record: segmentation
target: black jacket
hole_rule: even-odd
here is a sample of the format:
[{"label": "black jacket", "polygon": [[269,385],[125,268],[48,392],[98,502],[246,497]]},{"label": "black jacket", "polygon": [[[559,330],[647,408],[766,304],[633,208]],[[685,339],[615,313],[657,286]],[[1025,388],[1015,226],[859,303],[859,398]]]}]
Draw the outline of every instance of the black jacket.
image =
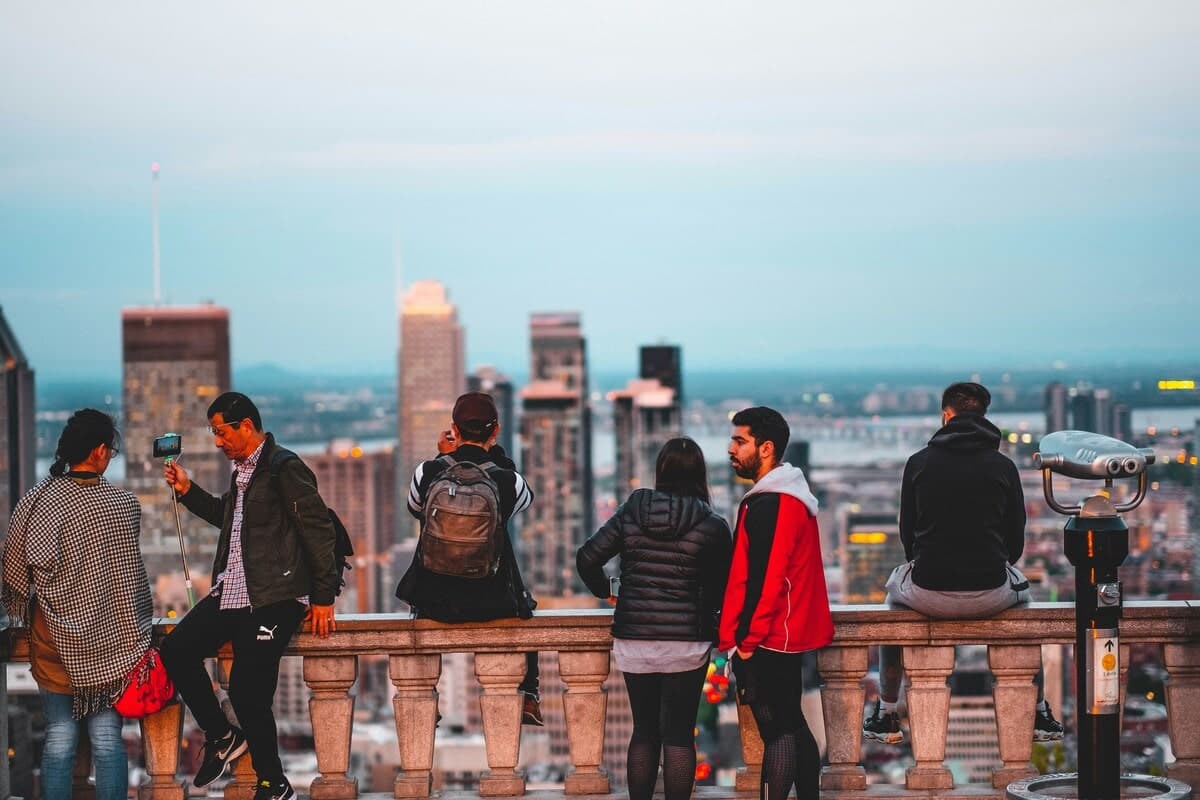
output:
[{"label": "black jacket", "polygon": [[639,488],[577,552],[577,570],[592,594],[607,599],[611,590],[602,566],[615,556],[620,556],[620,587],[613,621],[613,636],[626,639],[681,641],[713,641],[716,630],[716,619],[722,604],[731,559],[732,537],[728,524],[700,499]]},{"label": "black jacket", "polygon": [[[281,465],[277,481],[272,481],[269,467],[272,455],[279,449],[272,434],[267,433],[264,447],[245,492],[241,541],[247,589],[252,606],[259,607],[307,595],[312,603],[318,605],[333,605],[340,582],[340,573],[334,557],[335,534],[326,506],[318,493],[315,476],[299,457],[290,458]],[[228,559],[236,489],[236,475],[231,478],[229,491],[219,497],[212,496],[193,481],[188,492],[179,499],[190,511],[221,530],[212,572],[213,580],[225,570]]]},{"label": "black jacket", "polygon": [[910,457],[903,474],[899,528],[907,559],[914,561],[913,580],[919,586],[932,590],[955,591],[985,590],[1001,586],[1006,579],[1005,562],[1015,563],[1023,553],[1025,520],[1024,499],[1018,469],[1011,459],[999,452],[1000,431],[983,416],[959,413],[933,436],[927,447]]},{"label": "black jacket", "polygon": [[[504,544],[496,575],[480,578],[465,578],[428,572],[421,565],[420,542],[412,563],[397,586],[396,596],[411,606],[417,616],[445,622],[483,621],[511,617],[530,618],[536,604],[525,589],[506,524],[513,514],[524,510],[533,500],[532,492],[502,448],[497,445],[488,451],[472,444],[463,444],[451,454],[456,461],[480,464],[490,462],[503,469],[495,477],[499,492],[500,512],[505,528]],[[413,516],[423,521],[421,509],[429,487],[437,476],[447,468],[445,462],[436,459],[420,463],[414,474],[408,497],[408,509]]]}]

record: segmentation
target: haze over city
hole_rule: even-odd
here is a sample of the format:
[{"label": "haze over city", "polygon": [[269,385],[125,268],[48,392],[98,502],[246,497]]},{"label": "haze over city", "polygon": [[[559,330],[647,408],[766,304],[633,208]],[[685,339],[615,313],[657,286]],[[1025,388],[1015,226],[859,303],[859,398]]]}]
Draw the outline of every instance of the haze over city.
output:
[{"label": "haze over city", "polygon": [[235,366],[271,363],[292,370],[389,374],[395,370],[397,288],[424,277],[445,282],[468,330],[467,361],[523,370],[529,312],[579,308],[596,370],[631,368],[635,345],[664,338],[684,346],[690,368],[892,365],[1017,368],[1055,363],[1181,360],[1200,347],[1193,311],[1200,284],[1197,207],[1200,11],[1186,1],[1141,8],[1119,3],[1011,4],[990,13],[952,3],[867,4],[845,8],[769,3],[735,11],[716,3],[608,3],[325,7],[310,4],[210,5],[202,9],[124,4],[8,8],[0,38],[0,236],[6,244],[0,301],[44,379],[116,376],[120,358],[118,310],[152,301],[150,163],[160,161],[163,294],[168,303],[215,302],[230,309]]}]

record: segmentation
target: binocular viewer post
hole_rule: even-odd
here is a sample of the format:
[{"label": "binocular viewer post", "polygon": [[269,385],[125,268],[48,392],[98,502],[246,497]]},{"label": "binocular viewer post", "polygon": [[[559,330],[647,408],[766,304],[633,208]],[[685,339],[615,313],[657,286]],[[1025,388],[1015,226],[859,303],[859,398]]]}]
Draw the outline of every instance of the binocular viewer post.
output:
[{"label": "binocular viewer post", "polygon": [[[1051,509],[1070,518],[1064,529],[1064,550],[1075,571],[1076,635],[1076,693],[1075,714],[1078,749],[1078,797],[1087,800],[1118,800],[1121,793],[1120,740],[1120,657],[1119,624],[1123,607],[1122,588],[1116,571],[1128,554],[1128,529],[1119,514],[1135,509],[1145,497],[1147,484],[1146,467],[1154,462],[1154,453],[1099,434],[1081,431],[1060,431],[1043,437],[1033,461],[1042,470],[1044,495]],[[1063,506],[1053,495],[1053,474],[1084,480],[1104,480],[1104,488],[1080,503]],[[1113,481],[1118,478],[1137,478],[1138,488],[1134,498],[1122,503],[1112,502]]]}]

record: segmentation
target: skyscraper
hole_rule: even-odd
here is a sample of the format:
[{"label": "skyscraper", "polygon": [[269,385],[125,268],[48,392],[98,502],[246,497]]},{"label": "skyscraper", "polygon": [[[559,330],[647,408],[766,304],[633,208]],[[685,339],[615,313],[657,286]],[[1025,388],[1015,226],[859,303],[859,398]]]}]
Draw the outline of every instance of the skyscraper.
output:
[{"label": "skyscraper", "polygon": [[575,550],[594,530],[591,448],[591,424],[585,342],[578,312],[533,314],[531,318],[531,382],[522,392],[523,413],[521,470],[537,497],[522,523],[519,541],[525,580],[535,595],[559,596],[576,593],[579,584],[574,565]]},{"label": "skyscraper", "polygon": [[329,445],[325,453],[305,457],[305,463],[314,471],[322,498],[338,514],[351,538],[354,554],[351,560],[353,569],[344,574],[347,583],[337,601],[339,613],[373,613],[393,610],[395,603],[392,594],[398,578],[392,563],[393,550],[397,529],[395,482],[395,456],[391,448],[366,452],[353,441],[337,440]]},{"label": "skyscraper", "polygon": [[1052,382],[1046,386],[1044,394],[1045,426],[1045,433],[1047,434],[1067,429],[1068,425],[1067,416],[1068,411],[1067,402],[1067,388],[1060,382]]},{"label": "skyscraper", "polygon": [[515,455],[513,445],[515,434],[515,407],[514,388],[510,379],[490,365],[484,365],[477,368],[467,379],[467,391],[483,392],[492,396],[496,404],[499,417],[500,431],[496,441],[512,459]]},{"label": "skyscraper", "polygon": [[850,506],[843,506],[839,511],[839,560],[843,568],[844,602],[853,604],[864,603],[882,603],[886,599],[885,584],[892,570],[905,560],[904,548],[899,536],[896,512],[875,512],[856,510]]},{"label": "skyscraper", "polygon": [[639,379],[629,381],[626,388],[608,394],[613,405],[615,442],[615,494],[617,503],[622,503],[633,489],[654,487],[657,456],[663,445],[681,432],[681,416],[674,389],[665,386],[657,379]]},{"label": "skyscraper", "polygon": [[[184,450],[180,460],[197,484],[216,494],[226,490],[230,474],[229,461],[214,446],[208,427],[207,408],[220,393],[229,390],[231,384],[229,314],[225,307],[201,306],[123,308],[122,313],[123,392],[123,450],[126,461],[126,486],[139,497],[142,505],[142,548],[150,575],[181,570],[180,557],[170,493],[163,479],[161,461],[152,458],[152,440],[168,432],[182,434]],[[210,567],[219,529],[180,508],[180,521],[188,547],[189,565],[204,572]]]},{"label": "skyscraper", "polygon": [[1073,429],[1084,431],[1098,432],[1097,421],[1095,417],[1096,405],[1093,390],[1089,388],[1072,389],[1070,394],[1071,424]]},{"label": "skyscraper", "polygon": [[1097,388],[1093,391],[1094,405],[1093,415],[1095,427],[1090,430],[1103,435],[1111,436],[1113,432],[1112,394],[1110,389]]},{"label": "skyscraper", "polygon": [[640,367],[639,376],[643,379],[656,379],[664,386],[674,390],[676,404],[682,407],[683,401],[682,370],[681,348],[675,345],[645,345],[640,348]]},{"label": "skyscraper", "polygon": [[0,512],[7,518],[23,494],[34,484],[36,463],[35,387],[34,374],[14,334],[0,309],[0,374],[2,381],[0,388]]},{"label": "skyscraper", "polygon": [[[457,309],[449,301],[445,287],[439,281],[423,280],[414,283],[405,295],[400,308],[400,342],[398,362],[398,488],[402,499],[416,465],[436,454],[436,444],[441,432],[450,427],[453,404],[465,387],[464,332],[457,319]],[[416,534],[415,521],[411,531]]]}]

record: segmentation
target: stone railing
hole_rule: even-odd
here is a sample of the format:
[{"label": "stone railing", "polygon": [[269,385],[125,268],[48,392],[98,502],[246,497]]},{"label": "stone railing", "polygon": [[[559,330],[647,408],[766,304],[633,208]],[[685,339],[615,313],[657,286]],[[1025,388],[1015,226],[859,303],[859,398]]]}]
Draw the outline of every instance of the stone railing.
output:
[{"label": "stone railing", "polygon": [[[931,797],[1002,795],[1007,782],[1036,774],[1031,764],[1035,674],[1040,666],[1041,644],[1068,644],[1074,641],[1074,610],[1070,604],[1034,604],[979,621],[935,621],[911,611],[875,606],[835,606],[836,641],[819,654],[828,760],[821,779],[823,794],[845,797],[902,796]],[[517,770],[522,699],[517,690],[525,669],[524,651],[557,652],[565,692],[563,703],[572,769],[565,781],[565,794],[607,794],[611,783],[601,767],[607,700],[602,686],[610,671],[610,610],[539,612],[533,619],[447,625],[393,615],[359,615],[338,618],[338,631],[326,641],[302,633],[288,651],[304,658],[303,676],[313,695],[310,706],[319,775],[310,788],[314,800],[358,797],[357,782],[348,775],[354,698],[350,691],[358,676],[358,655],[388,655],[401,769],[393,785],[395,798],[426,797],[431,791],[441,653],[474,652],[488,768],[479,783],[480,796],[516,796],[525,793],[525,777]],[[1176,757],[1169,776],[1200,786],[1200,725],[1194,724],[1194,709],[1200,708],[1200,602],[1130,602],[1121,623],[1123,667],[1130,643],[1160,644],[1168,673],[1167,702],[1172,748]],[[991,788],[955,789],[945,764],[950,692],[946,682],[954,666],[955,645],[987,644],[994,689],[1001,766],[994,773]],[[908,683],[908,704],[914,761],[903,788],[869,786],[859,759],[869,645],[901,645]],[[185,795],[178,769],[183,708],[177,704],[142,722],[148,779],[138,792],[141,800],[183,800]],[[737,778],[736,791],[757,793],[762,745],[751,717],[739,708],[745,766]],[[254,792],[250,759],[241,759],[225,794],[230,798],[249,798]],[[222,681],[232,660],[227,649],[220,656]],[[15,659],[26,655],[18,645]]]}]

